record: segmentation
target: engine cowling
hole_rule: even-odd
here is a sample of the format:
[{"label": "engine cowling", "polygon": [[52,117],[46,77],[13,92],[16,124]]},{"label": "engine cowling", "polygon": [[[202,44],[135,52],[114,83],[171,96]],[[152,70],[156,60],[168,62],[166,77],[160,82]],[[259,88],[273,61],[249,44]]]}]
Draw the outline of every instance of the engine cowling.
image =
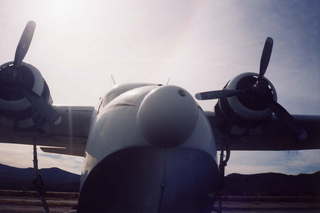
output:
[{"label": "engine cowling", "polygon": [[261,126],[262,122],[272,117],[280,120],[288,126],[300,141],[306,139],[307,135],[306,131],[295,123],[294,118],[286,109],[277,102],[277,94],[274,86],[268,79],[264,77],[270,60],[273,46],[273,38],[268,37],[265,42],[260,61],[260,66],[259,73],[244,73],[237,76],[228,83],[223,90],[209,91],[197,93],[195,94],[195,98],[199,100],[203,100],[220,99],[215,107],[216,117],[216,125],[220,127],[221,130],[231,133],[233,135],[246,134],[251,129]]},{"label": "engine cowling", "polygon": [[[258,101],[254,96],[244,94],[244,95],[235,96],[224,98],[220,98],[216,106],[215,111],[221,114],[226,118],[235,122],[239,121],[239,123],[244,121],[251,122],[255,122],[270,118],[272,115],[272,111],[270,108],[268,103],[263,101],[263,99]],[[237,90],[244,90],[252,87],[256,84],[258,77],[257,73],[243,73],[237,76],[233,79],[228,82],[224,89]],[[277,101],[277,94],[274,85],[268,79],[264,77],[263,80],[266,85],[266,91],[272,97],[274,101]]]},{"label": "engine cowling", "polygon": [[[34,126],[36,121],[38,118],[36,110],[33,109],[32,105],[28,99],[24,95],[19,88],[19,86],[14,79],[15,75],[13,62],[9,62],[0,66],[0,75],[2,75],[3,79],[8,79],[0,84],[0,109],[1,115],[10,120],[14,122],[15,127],[24,129],[25,128],[30,128]],[[19,68],[19,73],[18,77],[23,81],[25,87],[26,87],[38,95],[47,103],[52,105],[52,101],[47,83],[42,76],[39,70],[30,64],[23,62]]]}]

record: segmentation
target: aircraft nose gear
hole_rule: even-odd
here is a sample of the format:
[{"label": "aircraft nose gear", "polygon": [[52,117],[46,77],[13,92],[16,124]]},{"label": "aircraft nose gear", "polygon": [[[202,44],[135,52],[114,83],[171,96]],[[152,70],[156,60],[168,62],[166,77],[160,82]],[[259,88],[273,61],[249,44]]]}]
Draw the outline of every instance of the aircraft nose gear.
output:
[{"label": "aircraft nose gear", "polygon": [[45,212],[47,213],[51,212],[49,210],[48,204],[45,198],[45,192],[44,183],[38,168],[37,147],[36,138],[36,137],[34,137],[33,150],[33,163],[35,174],[35,178],[33,182],[34,185],[38,193],[40,198]]},{"label": "aircraft nose gear", "polygon": [[214,201],[217,201],[218,202],[218,206],[216,208],[214,204],[213,207],[212,211],[214,211],[218,213],[222,213],[222,199],[223,191],[225,183],[225,168],[227,165],[228,160],[229,162],[231,152],[228,144],[224,144],[224,148],[223,145],[220,152],[219,169],[220,181],[219,190],[217,194],[215,194],[219,197]]}]

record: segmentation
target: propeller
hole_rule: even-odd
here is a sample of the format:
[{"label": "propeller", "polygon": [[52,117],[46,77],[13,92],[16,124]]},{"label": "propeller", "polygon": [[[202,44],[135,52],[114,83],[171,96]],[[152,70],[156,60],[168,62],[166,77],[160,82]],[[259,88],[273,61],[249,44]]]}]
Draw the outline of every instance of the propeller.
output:
[{"label": "propeller", "polygon": [[269,37],[268,37],[265,42],[260,62],[260,70],[258,76],[257,81],[254,85],[253,88],[249,88],[246,90],[238,90],[240,89],[234,90],[229,90],[227,89],[212,91],[198,93],[195,95],[196,99],[201,100],[216,99],[230,97],[234,96],[238,96],[261,86],[259,89],[261,90],[262,89],[262,85],[261,85],[263,81],[264,75],[266,72],[270,59],[272,51],[273,43],[273,39]]},{"label": "propeller", "polygon": [[29,21],[26,25],[23,32],[16,49],[14,60],[12,64],[10,64],[10,70],[1,72],[0,77],[0,84],[10,84],[16,86],[24,96],[31,104],[32,107],[41,119],[43,119],[48,122],[56,124],[60,121],[60,116],[52,106],[44,100],[41,96],[34,92],[30,86],[27,86],[25,81],[21,73],[21,67],[23,64],[23,60],[27,53],[31,43],[35,29],[36,25],[35,21]]},{"label": "propeller", "polygon": [[266,73],[267,67],[268,67],[271,55],[273,46],[273,39],[269,37],[268,37],[265,42],[265,43],[262,54],[260,62],[260,69],[258,77],[258,81],[259,80],[263,79],[264,74]]},{"label": "propeller", "polygon": [[267,37],[264,46],[260,62],[260,69],[255,83],[247,88],[243,89],[227,89],[197,93],[194,97],[198,100],[204,100],[215,99],[226,98],[234,96],[240,97],[244,99],[248,99],[253,100],[256,102],[262,102],[271,109],[278,119],[282,120],[289,128],[293,130],[296,135],[297,135],[298,139],[303,140],[307,137],[306,131],[300,127],[295,124],[293,116],[291,116],[287,110],[274,100],[272,93],[270,92],[269,85],[268,81],[264,78],[270,59],[272,51],[273,45],[273,40],[271,37]]},{"label": "propeller", "polygon": [[244,94],[245,90],[225,89],[223,90],[212,91],[197,93],[195,96],[197,100],[203,100],[216,99],[229,97],[236,96],[242,94]]},{"label": "propeller", "polygon": [[23,60],[26,55],[31,43],[35,29],[36,25],[37,24],[33,21],[29,21],[26,25],[19,42],[17,47],[16,50],[14,61],[14,65],[17,67],[21,65]]}]

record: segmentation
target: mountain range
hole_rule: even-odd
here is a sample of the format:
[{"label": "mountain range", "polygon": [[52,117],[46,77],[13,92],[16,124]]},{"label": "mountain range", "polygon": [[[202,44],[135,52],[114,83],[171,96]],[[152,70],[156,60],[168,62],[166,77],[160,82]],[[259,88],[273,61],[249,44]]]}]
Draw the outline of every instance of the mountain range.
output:
[{"label": "mountain range", "polygon": [[[18,168],[4,165],[0,164],[0,189],[28,190],[35,190],[33,183],[35,179],[35,172],[33,168]],[[42,178],[45,185],[45,189],[49,191],[61,191],[70,192],[79,190],[80,179],[80,175],[79,175],[62,170],[58,168],[43,168],[45,169],[40,169],[40,173]]]},{"label": "mountain range", "polygon": [[310,174],[289,175],[276,173],[266,173],[245,175],[243,174],[231,174],[226,177],[225,182],[224,194],[231,195],[259,195],[282,196],[303,196],[307,195],[311,196],[320,195],[320,171]]},{"label": "mountain range", "polygon": [[[282,196],[303,196],[307,195],[314,196],[320,196],[320,171],[312,174],[289,175],[276,173],[266,173],[245,175],[243,174],[230,174],[225,179],[224,195],[259,195]],[[40,169],[40,173],[45,184],[45,189],[49,191],[77,192],[79,189],[80,179],[80,175],[75,174],[56,168],[47,168],[43,169]],[[0,164],[0,189],[25,190],[34,190],[33,182],[35,175],[33,168],[16,168]]]}]

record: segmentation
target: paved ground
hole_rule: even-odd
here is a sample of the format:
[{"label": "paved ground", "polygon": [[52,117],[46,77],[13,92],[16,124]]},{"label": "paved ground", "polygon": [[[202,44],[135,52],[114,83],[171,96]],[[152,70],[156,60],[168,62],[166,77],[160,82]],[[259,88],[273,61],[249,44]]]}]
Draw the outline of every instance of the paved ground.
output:
[{"label": "paved ground", "polygon": [[[229,196],[223,198],[223,213],[276,213],[320,213],[320,198],[310,197],[281,197],[259,196],[261,197],[253,196]],[[26,191],[16,191],[0,190],[0,213],[40,213],[44,212],[40,201],[36,192]],[[55,213],[65,213],[70,211],[76,205],[79,193],[49,192],[47,196],[48,203],[50,208],[50,212]]]},{"label": "paved ground", "polygon": [[[39,198],[37,193],[32,191],[22,191],[4,190],[0,190],[0,212],[3,213],[43,213],[42,203]],[[46,197],[50,210],[50,212],[55,213],[64,213],[69,211],[77,204],[77,200],[79,195],[78,193],[60,192],[48,192]]]}]

